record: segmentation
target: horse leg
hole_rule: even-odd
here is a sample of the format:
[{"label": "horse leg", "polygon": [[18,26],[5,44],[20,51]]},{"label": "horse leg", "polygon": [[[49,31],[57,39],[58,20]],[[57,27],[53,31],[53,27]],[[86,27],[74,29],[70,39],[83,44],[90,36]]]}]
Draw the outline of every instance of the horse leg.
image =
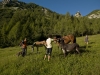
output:
[{"label": "horse leg", "polygon": [[79,48],[76,48],[76,50],[78,53],[79,55],[80,53]]},{"label": "horse leg", "polygon": [[34,50],[34,46],[32,49],[32,53]]},{"label": "horse leg", "polygon": [[66,50],[62,49],[64,56],[65,58],[66,56]]},{"label": "horse leg", "polygon": [[58,45],[58,49],[59,51],[59,47],[61,51],[62,49],[60,45],[59,43]]},{"label": "horse leg", "polygon": [[34,50],[34,45],[30,46],[32,47],[32,53]]}]

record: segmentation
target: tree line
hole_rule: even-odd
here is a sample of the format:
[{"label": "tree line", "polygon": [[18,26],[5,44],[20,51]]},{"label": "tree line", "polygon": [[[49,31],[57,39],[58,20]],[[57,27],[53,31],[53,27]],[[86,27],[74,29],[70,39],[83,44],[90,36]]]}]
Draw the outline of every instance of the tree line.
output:
[{"label": "tree line", "polygon": [[[68,12],[64,15],[56,13],[57,12],[53,12],[49,10],[45,14],[43,8],[39,6],[40,7],[36,6],[33,10],[32,8],[22,10],[20,9],[16,10],[8,9],[0,9],[0,18],[1,16],[0,23],[0,47],[4,47],[13,46],[19,45],[19,42],[26,37],[28,41],[28,44],[32,44],[35,41],[44,40],[48,34],[56,34],[63,35],[74,34],[76,36],[83,36],[87,34],[89,35],[98,34],[100,33],[100,19],[89,19],[85,16],[86,17],[80,17],[78,18],[72,15],[71,16],[69,12]],[[27,6],[31,7],[32,5],[33,7],[35,6],[31,4],[31,5],[28,4]]]}]

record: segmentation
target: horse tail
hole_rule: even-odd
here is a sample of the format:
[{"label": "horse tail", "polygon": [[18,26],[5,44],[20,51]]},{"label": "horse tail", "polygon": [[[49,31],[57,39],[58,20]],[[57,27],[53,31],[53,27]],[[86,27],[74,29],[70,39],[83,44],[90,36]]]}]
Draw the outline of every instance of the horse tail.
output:
[{"label": "horse tail", "polygon": [[33,48],[35,47],[33,46],[37,43],[33,42],[32,47]]}]

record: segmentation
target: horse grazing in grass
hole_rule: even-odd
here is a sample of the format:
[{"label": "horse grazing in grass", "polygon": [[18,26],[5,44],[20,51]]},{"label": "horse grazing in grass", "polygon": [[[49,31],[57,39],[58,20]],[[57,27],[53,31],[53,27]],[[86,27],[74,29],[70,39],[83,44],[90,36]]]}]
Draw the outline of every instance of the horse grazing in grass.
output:
[{"label": "horse grazing in grass", "polygon": [[63,39],[59,39],[58,43],[59,43],[62,50],[64,54],[65,57],[67,53],[75,51],[79,53],[80,55],[79,46],[77,43],[66,44]]},{"label": "horse grazing in grass", "polygon": [[46,45],[46,41],[36,41],[38,42],[34,42],[32,46],[32,51],[34,51],[34,47],[38,48],[37,49],[37,53],[38,53],[39,47],[45,47],[46,50],[46,46],[44,45]]}]

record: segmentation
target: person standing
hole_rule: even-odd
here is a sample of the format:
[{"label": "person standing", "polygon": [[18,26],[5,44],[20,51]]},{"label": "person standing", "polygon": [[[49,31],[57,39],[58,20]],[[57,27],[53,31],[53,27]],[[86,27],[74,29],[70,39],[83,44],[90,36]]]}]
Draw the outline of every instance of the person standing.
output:
[{"label": "person standing", "polygon": [[87,46],[89,41],[88,40],[88,35],[85,36],[85,42]]},{"label": "person standing", "polygon": [[22,52],[22,57],[26,56],[25,55],[25,50],[26,46],[24,41],[22,41],[22,46],[21,44]]},{"label": "person standing", "polygon": [[52,43],[53,39],[51,39],[51,35],[49,35],[46,41],[46,48],[47,46],[45,57],[44,55],[44,60],[45,60],[47,56],[48,58],[48,62],[50,60],[52,51]]},{"label": "person standing", "polygon": [[24,41],[25,47],[25,54],[27,54],[27,39],[25,37]]}]

